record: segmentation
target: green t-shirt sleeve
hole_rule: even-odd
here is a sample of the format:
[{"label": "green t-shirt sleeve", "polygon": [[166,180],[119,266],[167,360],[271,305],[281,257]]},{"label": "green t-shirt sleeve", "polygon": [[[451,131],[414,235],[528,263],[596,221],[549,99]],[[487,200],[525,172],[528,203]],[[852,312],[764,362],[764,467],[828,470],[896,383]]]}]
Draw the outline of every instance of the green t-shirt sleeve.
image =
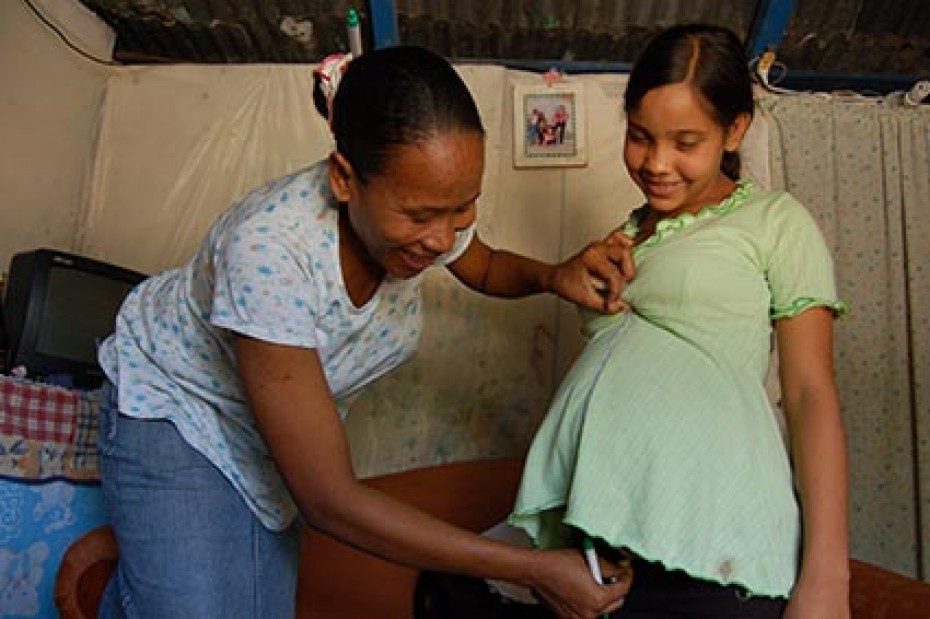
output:
[{"label": "green t-shirt sleeve", "polygon": [[838,317],[847,311],[847,305],[837,297],[833,261],[823,236],[816,222],[807,209],[788,194],[784,194],[772,210],[773,219],[771,252],[768,259],[766,273],[771,293],[771,304],[770,313],[773,320],[792,317],[812,307],[829,307]]}]

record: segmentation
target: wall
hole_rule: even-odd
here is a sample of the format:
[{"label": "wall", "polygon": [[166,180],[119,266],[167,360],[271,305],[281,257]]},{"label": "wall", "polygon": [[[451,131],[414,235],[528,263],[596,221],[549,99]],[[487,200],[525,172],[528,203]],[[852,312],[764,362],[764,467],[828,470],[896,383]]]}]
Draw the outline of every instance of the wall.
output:
[{"label": "wall", "polygon": [[0,272],[5,271],[11,256],[18,251],[39,246],[48,246],[65,250],[75,249],[86,202],[84,192],[93,157],[101,103],[109,68],[89,61],[70,50],[19,1],[0,1],[0,103],[0,134],[3,146],[0,150],[0,222]]}]

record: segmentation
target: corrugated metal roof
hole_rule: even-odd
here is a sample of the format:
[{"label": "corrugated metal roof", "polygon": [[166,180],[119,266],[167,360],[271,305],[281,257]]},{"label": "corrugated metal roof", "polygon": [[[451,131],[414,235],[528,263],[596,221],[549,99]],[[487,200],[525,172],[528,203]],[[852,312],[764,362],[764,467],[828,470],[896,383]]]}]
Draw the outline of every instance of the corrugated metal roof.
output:
[{"label": "corrugated metal roof", "polygon": [[841,73],[865,73],[910,75],[930,77],[930,3],[925,0],[798,0],[784,39],[779,49],[779,56],[788,66],[802,70]]},{"label": "corrugated metal roof", "polygon": [[83,4],[93,11],[116,32],[115,59],[126,63],[183,62],[222,63],[270,62],[278,63],[299,62],[316,62],[325,54],[346,48],[345,16],[350,2],[314,2],[294,0],[83,0]]},{"label": "corrugated metal roof", "polygon": [[[453,59],[543,60],[629,62],[654,31],[678,21],[704,21],[727,25],[747,39],[756,13],[756,0],[625,1],[491,0],[396,0],[397,24],[401,42],[425,45]],[[316,62],[328,53],[347,50],[345,15],[354,4],[361,14],[363,37],[369,47],[373,42],[368,4],[348,1],[276,0],[80,0],[113,28],[117,35],[115,58],[123,62],[196,62],[219,63],[266,62]],[[930,3],[926,0],[798,0],[777,56],[791,70],[842,73],[897,74],[930,78]]]}]

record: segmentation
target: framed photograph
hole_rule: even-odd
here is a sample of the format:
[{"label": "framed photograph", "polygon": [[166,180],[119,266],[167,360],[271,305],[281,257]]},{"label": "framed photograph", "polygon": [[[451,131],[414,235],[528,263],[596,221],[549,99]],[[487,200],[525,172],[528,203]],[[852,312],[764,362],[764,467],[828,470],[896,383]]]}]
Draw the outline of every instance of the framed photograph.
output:
[{"label": "framed photograph", "polygon": [[558,81],[549,85],[545,83],[518,83],[514,85],[514,125],[515,167],[582,166],[587,164],[585,103],[581,83]]}]

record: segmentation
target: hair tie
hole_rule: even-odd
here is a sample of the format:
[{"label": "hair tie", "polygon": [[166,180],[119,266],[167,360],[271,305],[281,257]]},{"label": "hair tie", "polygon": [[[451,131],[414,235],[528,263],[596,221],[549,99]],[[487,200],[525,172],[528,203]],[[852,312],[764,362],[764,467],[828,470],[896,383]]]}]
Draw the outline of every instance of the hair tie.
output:
[{"label": "hair tie", "polygon": [[327,104],[328,115],[328,119],[331,123],[332,117],[333,101],[338,89],[339,84],[353,57],[351,53],[339,53],[329,55],[324,58],[315,72],[320,78],[320,87]]}]

